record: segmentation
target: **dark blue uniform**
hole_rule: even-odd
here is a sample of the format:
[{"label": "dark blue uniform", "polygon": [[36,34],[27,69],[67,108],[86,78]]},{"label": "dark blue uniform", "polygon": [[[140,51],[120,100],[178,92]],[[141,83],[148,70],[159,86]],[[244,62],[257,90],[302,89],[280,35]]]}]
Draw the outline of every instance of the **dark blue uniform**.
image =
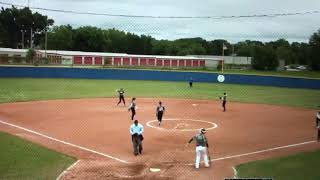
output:
[{"label": "dark blue uniform", "polygon": [[131,116],[131,120],[134,120],[134,116],[136,115],[136,110],[135,112],[136,106],[136,104],[135,99],[133,100],[132,101],[128,110],[131,111],[132,115]]},{"label": "dark blue uniform", "polygon": [[227,95],[225,92],[222,98],[221,97],[222,101],[222,106],[224,110],[223,110],[225,113],[226,109]]},{"label": "dark blue uniform", "polygon": [[116,104],[119,105],[123,100],[124,106],[125,104],[124,93],[125,93],[123,89],[119,89],[121,90],[118,90],[119,96],[119,102]]},{"label": "dark blue uniform", "polygon": [[159,127],[161,123],[162,122],[162,118],[165,110],[165,107],[161,105],[163,104],[159,103],[159,105],[156,110],[156,114],[158,122]]},{"label": "dark blue uniform", "polygon": [[192,87],[193,85],[193,79],[191,77],[189,80],[189,87]]}]

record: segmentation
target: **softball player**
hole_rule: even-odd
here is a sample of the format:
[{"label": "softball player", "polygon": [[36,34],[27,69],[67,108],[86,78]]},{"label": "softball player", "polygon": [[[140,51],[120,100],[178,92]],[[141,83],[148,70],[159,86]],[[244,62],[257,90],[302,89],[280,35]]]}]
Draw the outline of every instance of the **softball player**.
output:
[{"label": "softball player", "polygon": [[135,112],[136,108],[136,99],[137,98],[133,97],[130,105],[128,109],[128,111],[131,111],[132,115],[131,116],[131,120],[134,120],[134,116],[136,115],[136,110]]},{"label": "softball player", "polygon": [[226,109],[227,95],[228,94],[224,93],[223,97],[220,97],[220,100],[222,100],[222,106],[224,110],[223,110],[225,113]]},{"label": "softball player", "polygon": [[117,106],[123,101],[125,107],[125,103],[124,94],[125,93],[123,89],[121,87],[120,90],[116,91],[119,93],[119,103],[118,101]]},{"label": "softball player", "polygon": [[193,84],[193,79],[194,78],[190,77],[189,82],[189,87],[192,88]]},{"label": "softball player", "polygon": [[161,101],[159,101],[159,104],[156,109],[156,116],[158,120],[158,126],[160,126],[162,121],[162,119],[165,109],[165,107],[163,106]]},{"label": "softball player", "polygon": [[206,131],[203,127],[201,130],[200,128],[200,133],[190,139],[186,146],[188,146],[194,139],[196,142],[196,155],[195,168],[197,168],[198,169],[200,164],[201,154],[203,154],[204,158],[205,167],[210,167],[209,161],[207,147],[208,149],[208,142],[205,136]]}]

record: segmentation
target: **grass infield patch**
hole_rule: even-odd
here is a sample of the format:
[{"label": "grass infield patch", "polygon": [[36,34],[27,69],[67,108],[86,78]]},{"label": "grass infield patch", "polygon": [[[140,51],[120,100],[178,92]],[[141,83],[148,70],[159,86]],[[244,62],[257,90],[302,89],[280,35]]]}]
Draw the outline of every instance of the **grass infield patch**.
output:
[{"label": "grass infield patch", "polygon": [[4,179],[8,180],[15,179],[41,179],[54,180],[67,168],[76,161],[74,158],[70,157],[42,147],[17,137],[1,132],[0,133],[0,179]]},{"label": "grass infield patch", "polygon": [[238,172],[238,178],[272,178],[275,180],[316,180],[320,179],[319,167],[320,157],[320,150],[312,152],[300,153],[295,155],[284,157],[265,160],[253,162],[246,164],[238,165],[236,168]]}]

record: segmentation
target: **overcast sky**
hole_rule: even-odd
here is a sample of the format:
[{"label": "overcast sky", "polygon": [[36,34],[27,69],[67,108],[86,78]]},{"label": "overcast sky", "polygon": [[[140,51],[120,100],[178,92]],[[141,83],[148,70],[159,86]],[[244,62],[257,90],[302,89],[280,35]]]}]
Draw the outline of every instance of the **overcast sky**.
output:
[{"label": "overcast sky", "polygon": [[[55,25],[70,24],[75,27],[90,25],[105,28],[114,28],[138,34],[143,34],[150,35],[158,39],[174,39],[192,37],[201,37],[208,40],[219,39],[225,39],[233,43],[249,39],[249,40],[272,41],[280,38],[284,38],[290,41],[307,42],[311,34],[320,29],[320,13],[314,14],[280,17],[216,19],[166,19],[132,18],[100,16],[81,15],[44,11],[39,11],[55,20]],[[303,1],[299,0],[157,0],[72,0],[30,0],[30,7],[43,7],[47,8],[100,13],[136,15],[157,16],[232,16],[281,13],[288,13],[314,11],[320,11],[320,0],[307,0]],[[24,5],[28,5],[28,0],[0,0],[4,2]]]}]

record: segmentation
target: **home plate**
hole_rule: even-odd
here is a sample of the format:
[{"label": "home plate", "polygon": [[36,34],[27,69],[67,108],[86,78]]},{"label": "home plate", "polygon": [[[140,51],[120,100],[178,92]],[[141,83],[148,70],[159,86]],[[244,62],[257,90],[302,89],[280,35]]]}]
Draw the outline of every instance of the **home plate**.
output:
[{"label": "home plate", "polygon": [[192,104],[192,106],[198,106],[198,104]]},{"label": "home plate", "polygon": [[158,168],[150,168],[150,171],[153,172],[159,172],[161,170]]}]

